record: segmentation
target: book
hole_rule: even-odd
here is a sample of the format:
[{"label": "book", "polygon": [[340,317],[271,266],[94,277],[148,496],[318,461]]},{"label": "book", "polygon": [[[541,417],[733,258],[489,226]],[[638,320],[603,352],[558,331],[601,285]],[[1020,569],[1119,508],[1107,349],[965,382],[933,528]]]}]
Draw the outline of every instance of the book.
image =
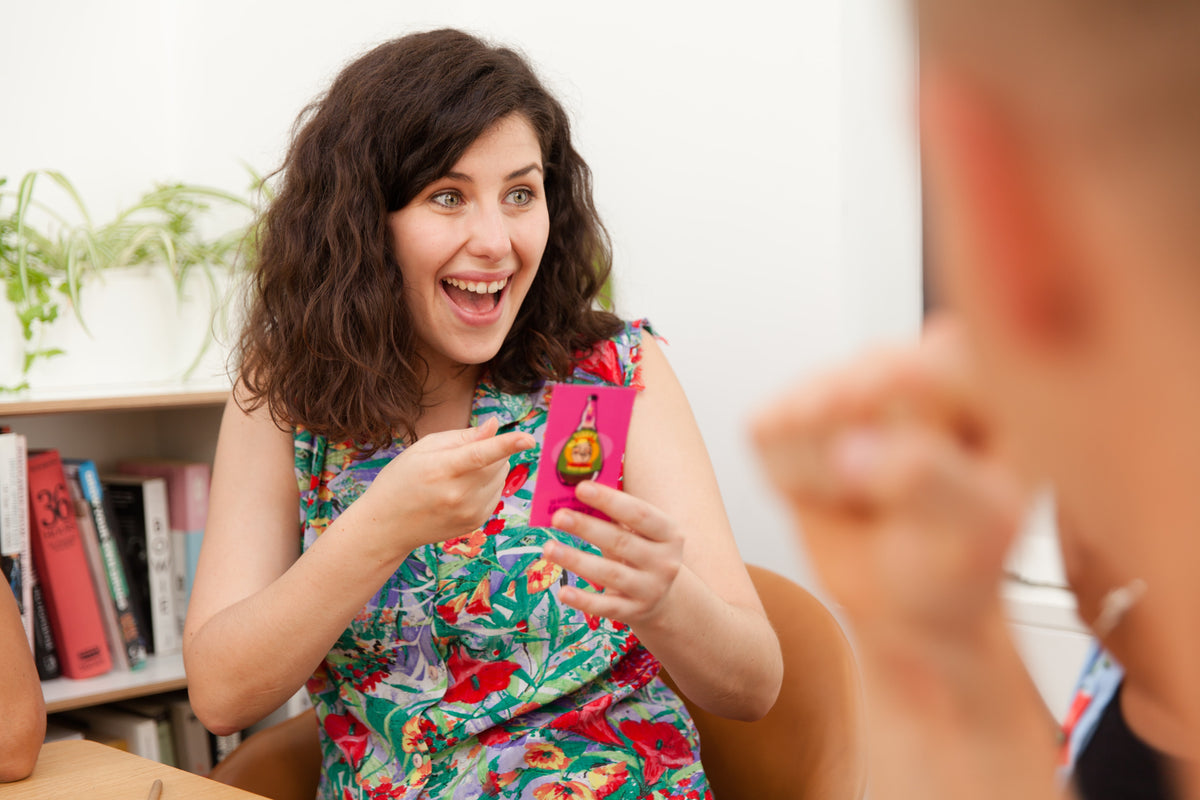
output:
[{"label": "book", "polygon": [[179,653],[182,649],[181,617],[176,610],[166,481],[162,477],[106,474],[101,479],[105,495],[111,504],[129,572],[130,582],[138,584],[133,594],[139,600],[139,620],[149,620],[148,650],[159,655]]},{"label": "book", "polygon": [[200,775],[208,775],[213,766],[211,744],[212,735],[197,718],[190,704],[186,691],[180,691],[162,695],[169,709],[176,752],[176,767]]},{"label": "book", "polygon": [[109,591],[121,629],[123,648],[130,669],[137,670],[145,665],[147,653],[144,631],[145,623],[137,618],[136,601],[132,595],[127,574],[128,570],[110,506],[106,503],[99,475],[93,462],[85,459],[68,459],[63,461],[65,474],[70,477],[78,476],[84,498],[92,512],[92,520],[96,530]]},{"label": "book", "polygon": [[80,726],[56,715],[50,715],[47,721],[46,731],[43,742],[48,743],[58,741],[84,739],[84,732]]},{"label": "book", "polygon": [[532,499],[530,525],[537,527],[549,527],[555,510],[565,508],[607,519],[606,515],[575,499],[575,487],[586,479],[619,489],[625,447],[636,389],[624,387],[558,383],[552,386],[543,445],[538,462],[537,476]]},{"label": "book", "polygon": [[108,580],[97,531],[94,524],[91,508],[83,496],[82,487],[77,473],[67,475],[67,482],[89,569],[94,591],[99,605],[106,638],[113,661],[113,669],[128,671],[130,667],[127,650],[124,646],[124,636],[108,586]]},{"label": "book", "polygon": [[61,675],[77,679],[104,674],[112,668],[111,654],[104,633],[100,609],[94,593],[60,455],[56,449],[31,452],[27,458],[32,548],[34,565],[57,652]]},{"label": "book", "polygon": [[60,677],[61,671],[57,652],[41,588],[37,581],[36,568],[31,573],[33,618],[34,628],[34,654],[36,668],[40,679],[44,681]]},{"label": "book", "polygon": [[32,563],[27,494],[27,445],[24,435],[9,431],[0,434],[0,571],[8,585],[14,593],[29,644],[33,649]]},{"label": "book", "polygon": [[301,688],[281,706],[258,721],[247,727],[243,732],[244,736],[248,736],[298,715],[312,707],[311,697],[306,688]]},{"label": "book", "polygon": [[72,710],[63,714],[72,722],[81,725],[86,738],[100,741],[109,740],[124,740],[130,753],[155,761],[160,761],[159,731],[157,721],[110,705],[102,705]]},{"label": "book", "polygon": [[129,459],[119,463],[116,469],[119,473],[162,477],[167,481],[169,515],[173,548],[172,552],[178,615],[181,629],[190,597],[207,517],[211,470],[206,462],[168,459]]},{"label": "book", "polygon": [[119,709],[153,721],[157,729],[159,761],[170,766],[177,766],[176,751],[169,704],[160,697],[143,697],[123,701],[114,705]]},{"label": "book", "polygon": [[214,765],[219,763],[241,744],[243,737],[241,730],[230,734],[222,735],[213,734],[210,736],[212,759]]}]

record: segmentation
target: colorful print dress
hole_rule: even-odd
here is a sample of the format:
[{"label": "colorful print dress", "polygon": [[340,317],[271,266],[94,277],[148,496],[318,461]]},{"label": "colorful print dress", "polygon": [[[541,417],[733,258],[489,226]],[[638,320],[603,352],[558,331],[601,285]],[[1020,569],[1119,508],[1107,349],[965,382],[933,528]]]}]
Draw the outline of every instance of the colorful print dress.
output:
[{"label": "colorful print dress", "polygon": [[[542,545],[552,537],[595,551],[594,547],[560,531],[527,525],[547,410],[548,391],[509,396],[489,386],[485,378],[475,392],[471,425],[497,416],[501,431],[520,430],[533,434],[539,446],[513,457],[500,504],[482,527],[468,535],[415,550],[352,621],[307,684],[320,720],[323,763],[320,796],[323,800],[381,800],[385,798],[530,798],[534,800],[711,800],[699,758],[699,737],[681,700],[658,678],[659,664],[623,623],[581,613],[557,600],[561,586],[588,584],[542,558]],[[336,444],[299,428],[293,432],[305,549],[369,486],[381,468],[404,449],[399,441],[364,460],[349,443]],[[617,335],[578,357],[572,383],[639,386],[640,343],[647,324],[630,322]]]}]

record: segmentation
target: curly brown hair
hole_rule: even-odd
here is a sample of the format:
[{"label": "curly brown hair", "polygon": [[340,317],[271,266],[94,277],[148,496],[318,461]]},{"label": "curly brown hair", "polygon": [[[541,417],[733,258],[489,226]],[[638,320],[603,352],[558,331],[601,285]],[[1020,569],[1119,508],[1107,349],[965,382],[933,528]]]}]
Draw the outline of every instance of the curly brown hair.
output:
[{"label": "curly brown hair", "polygon": [[611,245],[593,204],[590,169],[571,144],[568,116],[519,54],[456,30],[445,29],[408,35],[379,45],[345,67],[325,94],[301,112],[294,127],[291,146],[279,171],[280,187],[257,225],[257,262],[251,283],[246,322],[234,352],[243,410],[266,406],[280,427],[302,426],[334,441],[353,441],[372,452],[400,435],[410,438],[423,409],[422,389],[428,368],[415,349],[415,334],[403,299],[401,271],[395,263],[387,216],[408,204],[424,187],[444,176],[477,138],[499,120],[514,113],[524,116],[537,133],[544,162],[549,235],[538,273],[502,348],[485,367],[493,384],[505,392],[528,392],[569,375],[574,355],[619,331],[621,320],[596,306],[611,269]]}]

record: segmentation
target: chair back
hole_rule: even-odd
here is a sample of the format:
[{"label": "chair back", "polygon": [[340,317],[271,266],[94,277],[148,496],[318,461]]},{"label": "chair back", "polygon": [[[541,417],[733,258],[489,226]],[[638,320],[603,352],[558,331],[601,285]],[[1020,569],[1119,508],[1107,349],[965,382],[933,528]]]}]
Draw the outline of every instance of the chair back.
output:
[{"label": "chair back", "polygon": [[251,734],[212,769],[208,778],[275,800],[314,800],[317,794],[322,760],[315,709],[309,709],[304,712]]},{"label": "chair back", "polygon": [[702,760],[715,800],[859,800],[865,795],[866,771],[860,680],[852,649],[837,620],[817,598],[800,585],[763,567],[746,565],[769,618],[779,638],[784,662],[783,684],[776,703],[764,718],[749,723],[712,715],[683,696],[700,734]]}]

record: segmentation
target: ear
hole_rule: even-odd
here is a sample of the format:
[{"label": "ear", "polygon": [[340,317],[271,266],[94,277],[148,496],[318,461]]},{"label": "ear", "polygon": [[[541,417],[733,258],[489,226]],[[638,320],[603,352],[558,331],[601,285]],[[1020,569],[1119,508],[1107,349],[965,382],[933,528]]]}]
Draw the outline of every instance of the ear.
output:
[{"label": "ear", "polygon": [[934,272],[949,304],[1009,343],[1042,351],[1071,345],[1087,323],[1087,293],[1080,281],[1087,276],[1075,269],[1057,225],[1036,161],[1013,123],[981,88],[936,65],[921,65],[920,112],[923,172],[926,183],[926,228]]}]

